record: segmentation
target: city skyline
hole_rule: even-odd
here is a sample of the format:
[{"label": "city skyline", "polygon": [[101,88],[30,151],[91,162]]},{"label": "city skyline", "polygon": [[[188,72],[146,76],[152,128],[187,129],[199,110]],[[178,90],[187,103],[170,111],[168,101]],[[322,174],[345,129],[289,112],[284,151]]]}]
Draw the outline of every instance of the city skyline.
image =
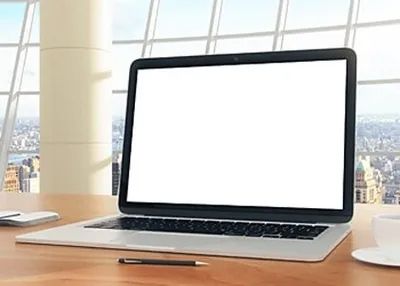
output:
[{"label": "city skyline", "polygon": [[[368,115],[363,114],[357,116],[356,136],[355,185],[355,202],[396,204],[400,204],[400,114]],[[15,189],[17,185],[21,188],[37,190],[40,176],[39,166],[35,166],[35,172],[26,171],[32,166],[32,159],[39,164],[40,159],[39,150],[40,134],[39,118],[21,118],[17,120],[10,151],[9,164],[10,168],[8,176],[11,180],[9,189]],[[115,116],[112,123],[113,141],[113,170],[112,175],[113,189],[109,192],[117,195],[120,171],[124,129],[124,116]]]},{"label": "city skyline", "polygon": [[[400,113],[392,114],[363,114],[357,115],[356,126],[356,152],[360,152],[364,154],[370,152],[396,152],[400,151]],[[40,123],[38,117],[26,117],[17,119],[12,142],[10,149],[10,153],[33,153],[38,152],[39,148],[40,134]],[[122,146],[125,118],[122,116],[113,116],[112,127],[113,137],[113,151],[122,151]],[[2,127],[2,120],[0,120],[0,132]]]},{"label": "city skyline", "polygon": [[[388,94],[385,96],[381,94],[377,95],[365,95],[364,98],[360,96],[357,97],[357,117],[362,116],[371,116],[375,115],[380,116],[400,116],[397,106],[400,106],[400,90],[400,86],[396,84],[393,88],[397,90],[392,94]],[[18,115],[17,119],[39,119],[39,96],[34,95],[32,96],[25,96],[20,99],[20,103],[18,107]],[[118,94],[113,94],[112,115],[116,119],[125,117],[120,113],[125,113],[126,103],[126,95]],[[5,114],[6,100],[4,103],[4,108],[0,108],[0,125],[1,127]],[[377,108],[377,104],[385,106]],[[385,98],[389,100],[381,100]]]},{"label": "city skyline", "polygon": [[[357,113],[356,117],[358,118],[367,117],[379,116],[382,120],[384,116],[386,118],[389,117],[398,116],[400,120],[400,111],[396,111],[398,112],[366,112],[362,113],[358,112]],[[39,120],[41,116],[29,115],[25,115],[23,116],[18,116],[17,119],[32,119]],[[121,110],[119,111],[119,112],[112,115],[112,119],[114,120],[125,119],[125,115],[121,115]],[[6,112],[2,112],[4,113],[0,113],[0,127],[2,126],[4,114]],[[125,101],[124,103],[124,107],[122,111],[125,112]],[[400,93],[399,96],[400,98]]]}]

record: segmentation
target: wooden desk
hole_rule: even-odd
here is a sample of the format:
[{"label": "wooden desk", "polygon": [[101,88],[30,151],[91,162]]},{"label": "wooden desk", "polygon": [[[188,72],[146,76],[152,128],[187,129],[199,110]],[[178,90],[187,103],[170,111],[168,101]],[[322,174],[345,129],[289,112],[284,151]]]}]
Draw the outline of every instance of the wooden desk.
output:
[{"label": "wooden desk", "polygon": [[[88,195],[12,194],[0,193],[0,209],[16,209],[25,211],[44,210],[55,210],[61,214],[63,220],[35,227],[22,228],[0,227],[0,285],[91,285],[95,286],[112,285],[261,285],[291,285],[354,285],[369,286],[400,285],[400,269],[374,266],[358,262],[352,259],[350,254],[353,249],[375,245],[370,230],[370,218],[376,212],[400,212],[400,206],[379,206],[357,205],[356,214],[353,220],[353,232],[323,263],[307,263],[209,257],[167,254],[54,246],[47,246],[23,244],[15,244],[15,235],[114,213],[116,212],[116,199],[112,197]],[[167,267],[118,265],[115,260],[120,256],[128,256],[197,259],[210,263],[208,267]]]}]

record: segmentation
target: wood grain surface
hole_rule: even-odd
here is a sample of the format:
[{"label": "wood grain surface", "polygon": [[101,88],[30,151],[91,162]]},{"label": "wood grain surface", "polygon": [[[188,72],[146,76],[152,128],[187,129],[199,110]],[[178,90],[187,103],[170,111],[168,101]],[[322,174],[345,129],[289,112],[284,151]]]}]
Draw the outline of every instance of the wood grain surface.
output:
[{"label": "wood grain surface", "polygon": [[[279,261],[229,258],[129,251],[94,249],[89,248],[22,244],[15,244],[16,235],[91,218],[116,213],[116,198],[105,196],[85,195],[27,194],[0,193],[0,210],[20,210],[24,211],[47,210],[57,211],[63,218],[59,221],[34,227],[21,228],[13,227],[0,227],[0,285],[81,285],[92,285],[96,286],[115,285],[257,285],[301,286],[322,285],[348,285],[371,286],[400,285],[400,269],[370,265],[356,261],[351,256],[351,251],[358,248],[374,246],[370,224],[371,216],[376,213],[400,213],[400,206],[357,205],[353,224],[353,231],[324,262],[318,263],[285,262]],[[205,267],[142,266],[138,265],[119,265],[115,260],[121,256],[134,256],[152,258],[178,258],[199,260],[210,263]]]}]

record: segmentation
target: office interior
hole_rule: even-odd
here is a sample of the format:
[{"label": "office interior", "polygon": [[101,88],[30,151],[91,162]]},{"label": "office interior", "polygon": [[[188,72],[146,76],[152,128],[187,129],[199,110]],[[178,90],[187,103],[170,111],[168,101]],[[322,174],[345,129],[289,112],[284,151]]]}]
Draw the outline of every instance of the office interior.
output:
[{"label": "office interior", "polygon": [[[393,0],[257,0],[251,1],[225,0],[0,0],[0,193],[11,193],[17,196],[32,195],[101,195],[115,200],[119,190],[130,63],[139,58],[313,49],[347,47],[357,52],[357,96],[354,200],[355,206],[398,207],[400,203],[400,55],[400,2]],[[291,166],[299,166],[297,162],[287,162]]]}]

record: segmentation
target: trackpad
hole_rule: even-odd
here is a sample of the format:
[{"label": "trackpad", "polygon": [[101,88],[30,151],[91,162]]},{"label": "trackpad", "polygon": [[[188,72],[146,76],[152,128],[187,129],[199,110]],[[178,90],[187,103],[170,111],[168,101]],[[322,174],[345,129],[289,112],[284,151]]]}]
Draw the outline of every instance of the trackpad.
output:
[{"label": "trackpad", "polygon": [[220,244],[224,242],[226,237],[221,236],[219,237],[214,236],[194,235],[182,234],[160,233],[155,233],[139,232],[134,234],[124,234],[117,238],[112,241],[113,243],[122,244],[126,245],[128,247],[148,249],[172,250],[177,249],[199,249],[204,248],[208,249],[212,246]]}]

